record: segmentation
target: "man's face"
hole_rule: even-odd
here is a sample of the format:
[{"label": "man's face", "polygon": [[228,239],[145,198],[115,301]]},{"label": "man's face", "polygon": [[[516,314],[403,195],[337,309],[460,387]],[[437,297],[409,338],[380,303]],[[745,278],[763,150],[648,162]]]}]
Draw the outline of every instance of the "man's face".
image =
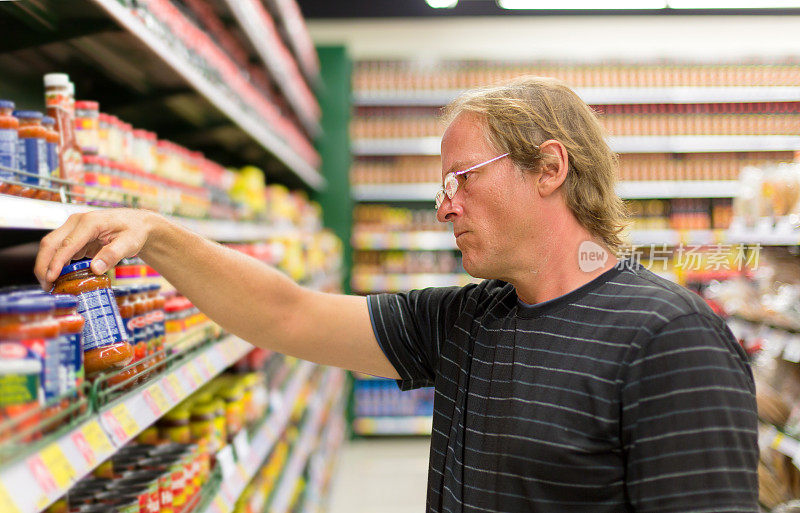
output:
[{"label": "man's face", "polygon": [[[526,176],[515,167],[509,158],[503,158],[459,177],[459,187],[453,199],[445,199],[437,213],[439,221],[452,223],[457,245],[462,252],[464,269],[471,275],[478,278],[507,280],[515,274],[514,269],[523,263],[526,252],[531,250],[528,243],[535,216],[533,183],[535,176]],[[484,134],[482,120],[473,114],[465,113],[458,116],[447,129],[441,142],[442,180],[447,173],[462,170],[490,159],[502,153],[489,145]]]}]

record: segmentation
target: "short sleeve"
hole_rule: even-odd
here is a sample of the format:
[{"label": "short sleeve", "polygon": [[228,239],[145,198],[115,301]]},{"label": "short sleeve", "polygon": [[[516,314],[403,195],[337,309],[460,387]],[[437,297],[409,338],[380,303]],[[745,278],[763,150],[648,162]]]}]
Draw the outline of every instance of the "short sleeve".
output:
[{"label": "short sleeve", "polygon": [[401,378],[398,382],[399,387],[404,390],[433,385],[439,357],[439,349],[453,327],[466,302],[466,298],[475,291],[477,285],[470,285],[461,288],[455,287],[429,288],[398,294],[381,294],[368,296],[368,304],[371,321],[376,338],[381,348]]},{"label": "short sleeve", "polygon": [[622,386],[622,422],[621,431],[626,469],[626,485],[629,499],[637,512],[689,513],[694,512],[758,512],[757,448],[757,420],[754,382],[744,352],[723,321],[700,314],[688,314],[669,322],[633,352],[627,366]]}]

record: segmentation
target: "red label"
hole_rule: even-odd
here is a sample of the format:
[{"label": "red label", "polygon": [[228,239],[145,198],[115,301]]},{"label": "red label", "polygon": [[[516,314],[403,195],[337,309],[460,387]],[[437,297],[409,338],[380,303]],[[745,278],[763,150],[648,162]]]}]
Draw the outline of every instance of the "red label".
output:
[{"label": "red label", "polygon": [[77,432],[72,434],[71,439],[82,455],[87,463],[87,464],[91,466],[95,464],[95,459],[94,452],[81,432]]},{"label": "red label", "polygon": [[142,394],[145,401],[153,413],[155,417],[160,417],[162,413],[159,408],[152,396],[149,390],[145,390]]},{"label": "red label", "polygon": [[113,433],[115,437],[119,440],[126,440],[127,436],[125,432],[112,412],[108,411],[103,413],[102,417],[104,421],[109,428]]},{"label": "red label", "polygon": [[40,456],[37,456],[27,461],[29,467],[41,489],[48,495],[57,490],[57,488],[52,475],[45,466]]}]

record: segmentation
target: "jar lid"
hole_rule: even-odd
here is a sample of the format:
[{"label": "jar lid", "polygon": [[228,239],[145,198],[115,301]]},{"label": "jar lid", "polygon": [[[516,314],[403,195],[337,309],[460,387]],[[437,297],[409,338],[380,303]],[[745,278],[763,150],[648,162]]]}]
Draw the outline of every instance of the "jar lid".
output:
[{"label": "jar lid", "polygon": [[0,108],[7,109],[15,109],[15,104],[13,101],[7,100],[0,100]]},{"label": "jar lid", "polygon": [[49,116],[43,116],[42,120],[42,124],[48,126],[52,125],[53,127],[55,124],[55,119]]},{"label": "jar lid", "polygon": [[131,287],[129,286],[114,286],[113,288],[112,286],[113,293],[115,297],[123,297],[127,296],[131,294]]},{"label": "jar lid", "polygon": [[41,295],[28,295],[6,296],[0,299],[0,313],[12,314],[33,313],[53,311],[55,307],[55,302],[51,295],[43,294]]},{"label": "jar lid", "polygon": [[81,270],[89,269],[91,265],[91,259],[83,259],[71,263],[63,267],[59,277],[69,273]]},{"label": "jar lid", "polygon": [[14,112],[14,116],[20,119],[37,119],[41,120],[43,117],[43,113],[36,111],[32,111],[18,110]]},{"label": "jar lid", "polygon": [[152,292],[153,291],[158,291],[161,289],[161,285],[156,283],[151,283],[147,285],[147,290]]},{"label": "jar lid", "polygon": [[44,83],[45,87],[58,86],[66,86],[70,83],[69,76],[65,73],[49,73],[44,75]]},{"label": "jar lid", "polygon": [[78,299],[74,296],[67,294],[57,294],[52,296],[55,301],[55,308],[60,309],[70,309],[78,307]]},{"label": "jar lid", "polygon": [[99,103],[96,101],[81,100],[83,101],[76,101],[74,105],[75,109],[88,110],[99,110]]}]

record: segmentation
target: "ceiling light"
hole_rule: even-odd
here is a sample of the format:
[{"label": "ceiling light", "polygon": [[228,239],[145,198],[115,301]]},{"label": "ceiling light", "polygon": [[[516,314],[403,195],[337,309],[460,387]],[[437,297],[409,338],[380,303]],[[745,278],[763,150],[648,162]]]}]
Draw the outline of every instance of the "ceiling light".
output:
[{"label": "ceiling light", "polygon": [[454,8],[457,4],[459,0],[426,0],[426,2],[430,7],[439,9],[442,8]]},{"label": "ceiling light", "polygon": [[639,10],[662,9],[666,7],[666,0],[610,0],[599,2],[596,0],[563,0],[557,4],[551,1],[537,0],[497,0],[498,4],[501,8],[508,9],[549,10],[616,10],[620,9],[635,10]]},{"label": "ceiling light", "polygon": [[796,0],[668,0],[669,7],[675,9],[758,9],[781,8],[800,8],[800,1]]}]

